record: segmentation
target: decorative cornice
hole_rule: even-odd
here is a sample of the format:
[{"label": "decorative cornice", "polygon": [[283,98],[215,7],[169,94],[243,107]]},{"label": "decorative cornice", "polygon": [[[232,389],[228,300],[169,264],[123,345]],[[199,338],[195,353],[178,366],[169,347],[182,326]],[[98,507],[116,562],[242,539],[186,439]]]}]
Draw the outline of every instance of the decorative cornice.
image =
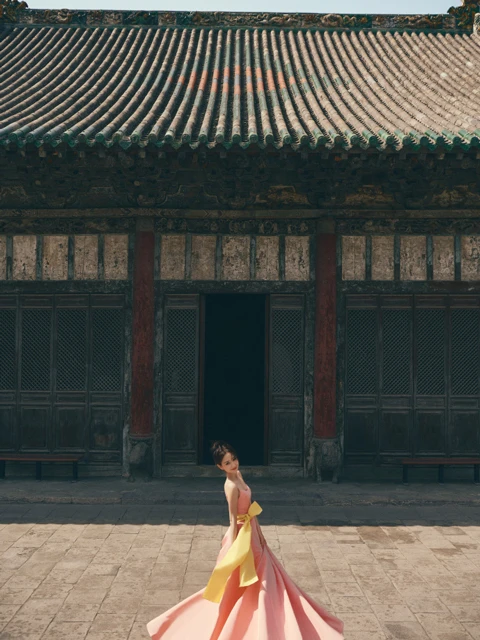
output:
[{"label": "decorative cornice", "polygon": [[[387,15],[358,14],[352,15],[329,13],[330,14],[221,12],[190,12],[120,11],[94,10],[90,11],[26,9],[26,3],[15,0],[0,0],[0,22],[14,22],[26,25],[117,26],[136,26],[238,28],[314,28],[338,30],[364,29],[387,30],[431,30],[454,31],[458,29],[471,29],[473,22],[466,21],[464,6],[456,9],[464,26],[456,25],[453,8],[449,10],[451,14]],[[8,14],[8,19],[1,19],[1,9]]]},{"label": "decorative cornice", "polygon": [[28,7],[27,3],[23,1],[19,0],[0,0],[0,23],[13,23],[17,22],[18,16],[18,12],[27,9]]},{"label": "decorative cornice", "polygon": [[478,0],[462,0],[462,6],[458,7],[450,7],[447,12],[455,18],[456,26],[458,30],[466,30],[471,31],[474,25],[475,17],[479,10],[479,5]]}]

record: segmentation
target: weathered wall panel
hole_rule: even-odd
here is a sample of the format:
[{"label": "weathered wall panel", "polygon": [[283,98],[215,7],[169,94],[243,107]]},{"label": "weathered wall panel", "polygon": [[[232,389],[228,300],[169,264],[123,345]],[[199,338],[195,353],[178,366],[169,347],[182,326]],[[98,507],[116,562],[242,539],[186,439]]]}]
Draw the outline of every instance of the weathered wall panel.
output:
[{"label": "weathered wall panel", "polygon": [[68,272],[68,236],[62,235],[63,236],[56,235],[52,236],[43,236],[43,243],[42,279],[46,280],[66,280]]},{"label": "weathered wall panel", "polygon": [[400,236],[400,280],[426,280],[426,236]]},{"label": "weathered wall panel", "polygon": [[6,236],[2,235],[0,238],[0,280],[6,280]]},{"label": "weathered wall panel", "polygon": [[104,276],[105,280],[124,280],[128,279],[128,234],[106,234],[104,240]]},{"label": "weathered wall panel", "polygon": [[285,280],[298,281],[304,281],[309,280],[310,274],[310,252],[309,250],[310,236],[285,236]]},{"label": "weathered wall panel", "polygon": [[256,280],[279,280],[279,240],[278,236],[274,236],[270,237],[266,236],[258,236],[256,239],[256,247],[255,266]]},{"label": "weathered wall panel", "polygon": [[371,269],[372,275],[371,274],[372,280],[394,280],[394,235],[390,236],[372,236],[372,265]]},{"label": "weathered wall panel", "polygon": [[433,236],[433,280],[454,280],[455,274],[454,241],[454,236]]},{"label": "weathered wall panel", "polygon": [[216,236],[202,235],[192,235],[191,265],[191,280],[215,280],[215,262],[216,244],[217,240]]},{"label": "weathered wall panel", "polygon": [[74,279],[79,280],[98,279],[98,235],[75,235],[74,265]]},{"label": "weathered wall panel", "polygon": [[223,251],[222,270],[224,280],[250,280],[250,236],[224,236],[222,247]]},{"label": "weathered wall panel", "polygon": [[36,280],[36,255],[37,237],[34,235],[21,235],[13,237],[13,265],[12,272],[14,280]]},{"label": "weathered wall panel", "polygon": [[365,280],[365,252],[366,240],[364,236],[342,236],[342,276],[344,280]]},{"label": "weathered wall panel", "polygon": [[183,235],[161,235],[161,242],[160,267],[160,278],[166,280],[180,280],[185,278],[185,253],[186,237]]},{"label": "weathered wall panel", "polygon": [[461,280],[476,280],[480,279],[480,236],[476,235],[477,236],[463,236],[461,240]]}]

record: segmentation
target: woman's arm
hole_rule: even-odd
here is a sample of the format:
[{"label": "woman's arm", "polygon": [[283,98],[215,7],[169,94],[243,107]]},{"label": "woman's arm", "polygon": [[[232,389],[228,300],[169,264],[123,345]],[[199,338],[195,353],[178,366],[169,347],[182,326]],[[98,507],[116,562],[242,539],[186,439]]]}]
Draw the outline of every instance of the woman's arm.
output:
[{"label": "woman's arm", "polygon": [[237,522],[238,504],[238,500],[239,492],[237,487],[232,483],[228,483],[225,488],[225,492],[229,507],[230,526],[228,532],[228,536],[229,542],[231,545],[235,541],[237,534]]}]

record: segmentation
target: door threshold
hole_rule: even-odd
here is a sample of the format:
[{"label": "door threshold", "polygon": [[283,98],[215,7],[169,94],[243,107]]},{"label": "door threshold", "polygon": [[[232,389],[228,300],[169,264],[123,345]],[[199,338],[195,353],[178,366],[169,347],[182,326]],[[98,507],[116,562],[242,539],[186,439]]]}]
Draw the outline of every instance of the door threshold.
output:
[{"label": "door threshold", "polygon": [[[241,471],[246,477],[267,478],[304,478],[304,471],[303,467],[284,465],[279,465],[265,466],[261,465],[249,466],[241,465]],[[195,465],[170,464],[161,466],[161,477],[167,478],[174,477],[223,477],[223,472],[213,465]]]}]

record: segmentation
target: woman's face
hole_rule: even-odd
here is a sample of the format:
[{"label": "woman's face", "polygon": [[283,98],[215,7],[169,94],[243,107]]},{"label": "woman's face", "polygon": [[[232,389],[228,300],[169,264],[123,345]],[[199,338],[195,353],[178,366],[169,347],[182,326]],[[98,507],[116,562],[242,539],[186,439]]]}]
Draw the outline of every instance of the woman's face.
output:
[{"label": "woman's face", "polygon": [[239,464],[237,457],[229,452],[227,452],[223,457],[221,465],[217,465],[219,468],[227,473],[232,473],[238,470]]}]

